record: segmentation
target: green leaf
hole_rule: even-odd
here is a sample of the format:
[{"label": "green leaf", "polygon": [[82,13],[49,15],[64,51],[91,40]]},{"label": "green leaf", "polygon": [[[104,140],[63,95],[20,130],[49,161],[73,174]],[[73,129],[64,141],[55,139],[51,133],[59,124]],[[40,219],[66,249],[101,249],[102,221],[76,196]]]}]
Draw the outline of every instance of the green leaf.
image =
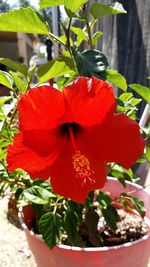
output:
[{"label": "green leaf", "polygon": [[35,72],[37,66],[35,62],[33,66],[28,72],[28,79],[29,85],[31,83]]},{"label": "green leaf", "polygon": [[117,103],[117,113],[123,112],[125,113],[133,119],[137,119],[135,117],[136,114],[134,113],[137,111],[137,107],[134,106],[136,105],[134,105],[136,101],[135,102],[131,100],[134,100],[133,96],[132,98],[132,93],[125,93],[123,94],[119,97],[120,98],[116,97]]},{"label": "green leaf", "polygon": [[57,88],[58,86],[59,90],[62,90],[65,86],[71,82],[72,82],[73,79],[77,76],[76,73],[77,72],[71,72],[70,74],[62,76],[57,79]]},{"label": "green leaf", "polygon": [[116,228],[116,223],[119,218],[119,216],[115,208],[113,207],[115,206],[110,205],[108,206],[105,208],[104,208],[101,210],[102,214],[103,215],[108,226],[113,230],[117,229]]},{"label": "green leaf", "polygon": [[5,102],[9,101],[12,97],[10,96],[5,96],[7,97],[3,96],[5,97],[0,97],[0,107],[4,105]]},{"label": "green leaf", "polygon": [[40,0],[39,5],[40,5],[40,9],[49,8],[47,7],[57,6],[64,5],[67,9],[73,13],[76,13],[81,6],[89,0],[73,0],[75,1],[67,0]]},{"label": "green leaf", "polygon": [[130,84],[129,87],[139,94],[141,97],[142,95],[142,97],[146,102],[150,103],[150,88],[148,87],[143,86],[139,84]]},{"label": "green leaf", "polygon": [[39,4],[40,8],[41,9],[42,9],[55,6],[64,5],[64,0],[40,0]]},{"label": "green leaf", "polygon": [[36,204],[42,205],[47,204],[49,200],[51,197],[55,197],[55,195],[51,193],[51,192],[46,189],[36,185],[30,188],[25,190],[24,195],[25,198],[30,202],[32,202]]},{"label": "green leaf", "polygon": [[150,162],[150,146],[147,146],[146,149],[146,155],[145,155],[148,162]]},{"label": "green leaf", "polygon": [[148,76],[147,79],[150,79],[150,76]]},{"label": "green leaf", "polygon": [[139,104],[142,100],[140,97],[140,99],[136,98],[132,97],[134,98],[131,98],[129,102],[132,107],[133,105],[133,107]]},{"label": "green leaf", "polygon": [[123,8],[122,4],[118,3],[120,2],[115,2],[110,5],[105,5],[101,3],[93,3],[90,8],[90,12],[92,16],[96,19],[99,17],[115,14],[120,14],[127,13],[125,9]]},{"label": "green leaf", "polygon": [[49,33],[49,29],[48,25],[41,16],[40,14],[33,9],[29,7],[27,8],[22,8],[13,10],[6,13],[4,13],[0,14],[0,22],[1,20],[0,27],[0,31],[17,32],[31,33],[38,34],[47,34]]},{"label": "green leaf", "polygon": [[125,185],[125,180],[132,181],[130,182],[134,182],[138,179],[137,178],[133,173],[132,169],[128,168],[130,169],[125,169],[125,168],[117,164],[114,164],[111,166],[111,170],[110,175],[112,175],[112,176],[117,178],[123,185],[124,187]]},{"label": "green leaf", "polygon": [[146,216],[145,215],[145,212],[146,210],[144,206],[144,202],[140,199],[124,193],[125,194],[122,194],[124,197],[130,200],[132,200],[130,201],[134,204],[135,208],[142,217]]},{"label": "green leaf", "polygon": [[26,86],[27,88],[27,83],[20,78],[18,74],[12,71],[10,71],[10,73],[13,78],[15,84],[17,88],[21,93],[25,92]]},{"label": "green leaf", "polygon": [[99,78],[105,78],[105,71],[108,65],[107,59],[104,54],[96,50],[89,50],[79,53],[73,51],[74,57],[77,67],[78,71],[80,76],[85,76],[90,77],[95,76]]},{"label": "green leaf", "polygon": [[12,89],[13,85],[13,81],[11,75],[10,77],[9,73],[5,72],[0,70],[0,84],[1,84],[9,88],[10,89]]},{"label": "green leaf", "polygon": [[7,58],[0,58],[0,64],[6,65],[8,67],[14,70],[19,72],[25,76],[27,75],[27,66],[24,64],[17,63]]},{"label": "green leaf", "polygon": [[99,191],[97,195],[97,198],[96,199],[102,207],[107,207],[112,201],[109,195],[107,194],[109,193],[106,193]]},{"label": "green leaf", "polygon": [[123,102],[127,102],[133,95],[132,93],[124,93],[120,95],[119,99],[123,101]]},{"label": "green leaf", "polygon": [[86,3],[88,0],[72,0],[74,1],[68,0],[64,0],[64,4],[67,9],[73,13],[76,13],[82,5]]},{"label": "green leaf", "polygon": [[[57,39],[59,40],[65,44],[67,43],[67,39],[66,35],[62,35]],[[70,45],[73,46],[73,41],[71,37],[70,38]],[[63,50],[63,52],[64,52],[64,51]]]},{"label": "green leaf", "polygon": [[93,46],[96,45],[97,42],[99,38],[100,38],[104,35],[103,34],[101,31],[97,31],[92,37],[92,44]]},{"label": "green leaf", "polygon": [[70,58],[65,56],[61,56],[45,64],[40,67],[39,68],[37,72],[38,79],[40,83],[44,82],[54,77],[61,76],[65,74],[70,73],[75,69],[75,66],[73,60]]},{"label": "green leaf", "polygon": [[65,219],[65,229],[68,236],[68,240],[69,240],[71,244],[75,244],[74,243],[77,233],[78,217],[76,213],[72,211],[68,211],[70,212],[67,212]]},{"label": "green leaf", "polygon": [[87,39],[87,35],[85,31],[79,28],[75,27],[71,27],[70,29],[77,35],[77,42],[76,43],[78,47],[84,39],[86,42]]},{"label": "green leaf", "polygon": [[127,89],[127,84],[125,79],[124,76],[119,73],[115,70],[107,70],[106,73],[106,79],[110,82],[124,91],[128,90]]},{"label": "green leaf", "polygon": [[41,216],[41,217],[39,221],[38,228],[39,228],[39,232],[41,233],[43,238],[45,242],[51,249],[60,241],[61,231],[60,225],[61,223],[61,218],[57,213],[49,212]]},{"label": "green leaf", "polygon": [[33,179],[33,185],[37,185],[43,188],[49,190],[47,191],[52,191],[51,184],[50,186],[50,181],[48,180],[35,179],[34,181]]},{"label": "green leaf", "polygon": [[2,107],[0,107],[0,121],[3,121],[1,122],[0,123],[0,132],[2,128],[4,123],[5,117],[5,115],[3,111]]}]

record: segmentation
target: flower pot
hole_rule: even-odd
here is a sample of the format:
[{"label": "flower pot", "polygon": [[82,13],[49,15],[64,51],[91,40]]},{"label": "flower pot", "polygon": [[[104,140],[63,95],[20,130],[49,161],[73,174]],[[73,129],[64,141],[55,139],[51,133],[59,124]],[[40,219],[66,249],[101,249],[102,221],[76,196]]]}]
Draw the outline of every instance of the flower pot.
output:
[{"label": "flower pot", "polygon": [[[28,229],[26,225],[28,225],[33,217],[33,212],[31,209],[25,208],[24,213],[24,220],[25,224],[23,224],[29,245],[30,248],[35,258],[38,267],[67,267],[65,266],[74,267],[126,267],[130,266],[135,267],[147,267],[148,261],[150,254],[150,235],[147,235],[137,241],[131,242],[121,245],[109,247],[89,248],[85,248],[73,247],[64,245],[60,245],[51,250],[47,247],[43,241],[37,237],[30,231]],[[103,189],[103,191],[110,192],[112,196],[119,196],[121,192],[127,192],[134,191],[132,195],[139,197],[144,201],[147,212],[146,216],[150,220],[150,193],[143,189],[139,186],[134,184],[128,183],[125,189],[117,180],[113,178],[109,178],[107,183]]]}]

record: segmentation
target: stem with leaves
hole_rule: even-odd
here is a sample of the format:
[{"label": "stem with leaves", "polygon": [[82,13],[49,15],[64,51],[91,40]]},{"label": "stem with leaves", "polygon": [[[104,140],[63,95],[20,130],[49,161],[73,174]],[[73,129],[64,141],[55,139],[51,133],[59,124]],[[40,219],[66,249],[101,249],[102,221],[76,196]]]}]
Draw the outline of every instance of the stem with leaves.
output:
[{"label": "stem with leaves", "polygon": [[[64,42],[61,41],[60,39],[53,35],[52,33],[50,33],[48,34],[48,37],[50,40],[61,54],[62,53],[62,50],[59,48],[59,46],[56,44],[56,40],[59,43],[63,45],[66,46]],[[54,36],[54,37],[53,36]],[[53,37],[53,38],[52,38]]]},{"label": "stem with leaves", "polygon": [[89,48],[92,49],[93,49],[92,39],[91,28],[89,22],[88,17],[87,13],[88,15],[86,4],[83,5],[83,10],[85,17],[85,24],[88,36],[89,40],[88,39]]}]

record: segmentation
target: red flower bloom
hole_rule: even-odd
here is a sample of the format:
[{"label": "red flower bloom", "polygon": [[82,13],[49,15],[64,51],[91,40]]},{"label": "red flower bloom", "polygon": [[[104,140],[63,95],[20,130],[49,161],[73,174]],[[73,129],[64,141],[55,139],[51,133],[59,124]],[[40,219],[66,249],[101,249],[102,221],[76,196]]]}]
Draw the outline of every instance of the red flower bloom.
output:
[{"label": "red flower bloom", "polygon": [[21,168],[28,172],[32,178],[39,178],[46,179],[50,177],[52,186],[55,192],[80,203],[84,203],[89,191],[103,187],[106,181],[106,173],[105,162],[117,162],[128,168],[137,160],[142,153],[144,148],[144,141],[139,132],[139,127],[137,123],[133,121],[123,114],[114,114],[116,110],[116,102],[114,96],[112,87],[105,82],[94,78],[90,78],[80,77],[64,88],[63,93],[49,86],[41,86],[37,88],[30,89],[28,93],[22,95],[18,104],[19,116],[19,128],[20,132],[15,136],[13,145],[9,145],[7,159],[9,172],[17,168]]}]

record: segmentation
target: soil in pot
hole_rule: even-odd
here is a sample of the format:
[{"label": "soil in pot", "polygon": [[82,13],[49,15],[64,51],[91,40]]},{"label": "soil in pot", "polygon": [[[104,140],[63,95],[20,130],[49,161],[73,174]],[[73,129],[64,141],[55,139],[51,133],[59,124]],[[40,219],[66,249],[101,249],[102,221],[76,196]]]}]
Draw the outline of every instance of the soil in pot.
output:
[{"label": "soil in pot", "polygon": [[[131,213],[127,212],[123,209],[117,209],[118,214],[119,216],[119,220],[118,220],[116,229],[113,230],[107,226],[106,222],[103,217],[100,217],[97,229],[94,231],[90,229],[94,226],[93,225],[91,221],[82,224],[79,228],[80,235],[82,239],[84,246],[82,247],[95,247],[100,245],[95,241],[101,239],[101,246],[111,246],[120,245],[128,242],[132,242],[137,240],[148,234],[150,231],[150,225],[148,219],[143,219],[139,214],[135,213]],[[37,219],[33,218],[29,226],[29,229],[33,231],[36,235],[40,236],[37,229],[36,220]],[[62,244],[66,245],[70,245],[68,242],[67,235],[64,234],[62,242]],[[93,216],[94,218],[94,213]]]}]

